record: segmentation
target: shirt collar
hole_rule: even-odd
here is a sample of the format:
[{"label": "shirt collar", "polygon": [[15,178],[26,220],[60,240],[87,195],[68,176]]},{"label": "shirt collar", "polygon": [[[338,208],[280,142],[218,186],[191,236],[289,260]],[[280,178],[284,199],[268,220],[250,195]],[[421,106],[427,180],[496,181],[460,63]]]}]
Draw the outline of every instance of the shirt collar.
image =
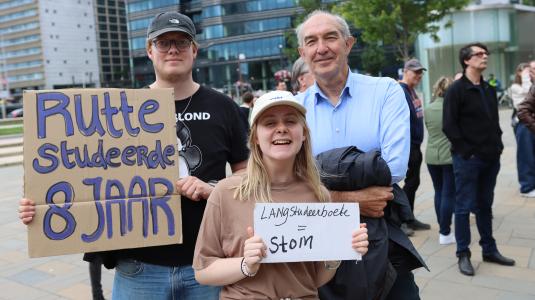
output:
[{"label": "shirt collar", "polygon": [[[315,81],[313,86],[311,86],[311,91],[314,96],[315,101],[315,105],[316,105],[321,101],[325,101],[329,102],[327,97],[323,92],[319,86],[318,87],[317,81]],[[348,97],[351,97],[351,83],[350,76],[352,76],[352,73],[348,66],[348,74],[346,78],[346,82],[344,87],[339,97],[340,97],[341,101],[338,102],[337,107],[342,101],[342,100]]]}]

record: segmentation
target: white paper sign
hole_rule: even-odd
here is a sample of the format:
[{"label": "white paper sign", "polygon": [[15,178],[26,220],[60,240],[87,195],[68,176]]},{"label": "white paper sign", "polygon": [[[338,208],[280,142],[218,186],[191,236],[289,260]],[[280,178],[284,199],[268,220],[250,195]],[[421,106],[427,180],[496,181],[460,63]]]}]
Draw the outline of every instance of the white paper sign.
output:
[{"label": "white paper sign", "polygon": [[254,212],[254,225],[255,235],[260,235],[267,247],[267,256],[261,261],[264,263],[315,261],[340,260],[360,260],[362,256],[352,248],[352,232],[359,227],[360,220],[359,215],[359,208],[357,203],[257,203]]}]

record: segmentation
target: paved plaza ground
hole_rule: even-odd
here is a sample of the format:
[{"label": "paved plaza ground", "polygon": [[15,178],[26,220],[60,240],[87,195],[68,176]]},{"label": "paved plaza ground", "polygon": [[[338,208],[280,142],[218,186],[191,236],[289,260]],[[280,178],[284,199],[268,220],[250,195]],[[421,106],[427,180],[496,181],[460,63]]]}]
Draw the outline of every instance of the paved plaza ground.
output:
[{"label": "paved plaza ground", "polygon": [[[516,260],[517,264],[513,267],[507,267],[481,262],[481,255],[475,223],[475,219],[471,218],[472,228],[472,261],[476,270],[476,276],[470,277],[462,275],[458,272],[454,245],[442,246],[438,244],[438,230],[433,204],[433,189],[426,167],[422,166],[422,182],[417,194],[415,213],[420,220],[432,224],[432,230],[416,233],[412,240],[430,267],[430,272],[423,269],[415,271],[416,279],[421,291],[421,298],[425,300],[453,299],[490,300],[494,299],[513,300],[535,299],[535,199],[521,198],[518,189],[515,155],[516,144],[509,122],[510,110],[502,110],[501,116],[505,150],[501,160],[502,166],[498,179],[494,208],[494,230],[499,249],[503,254]],[[22,195],[23,175],[22,165],[0,168],[0,299],[90,299],[90,287],[87,263],[83,262],[81,255],[71,255],[33,259],[28,259],[26,229],[19,221],[17,214],[18,201]],[[111,298],[113,271],[103,270],[103,284],[106,298]]]}]

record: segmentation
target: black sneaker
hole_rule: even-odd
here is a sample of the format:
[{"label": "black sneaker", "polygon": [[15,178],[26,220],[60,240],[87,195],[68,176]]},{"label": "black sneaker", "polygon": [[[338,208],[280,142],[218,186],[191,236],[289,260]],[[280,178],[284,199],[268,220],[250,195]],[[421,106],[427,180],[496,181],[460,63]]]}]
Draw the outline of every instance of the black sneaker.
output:
[{"label": "black sneaker", "polygon": [[429,224],[423,223],[419,221],[416,219],[415,219],[412,221],[407,223],[408,227],[416,231],[419,230],[427,230],[431,229],[431,226]]}]

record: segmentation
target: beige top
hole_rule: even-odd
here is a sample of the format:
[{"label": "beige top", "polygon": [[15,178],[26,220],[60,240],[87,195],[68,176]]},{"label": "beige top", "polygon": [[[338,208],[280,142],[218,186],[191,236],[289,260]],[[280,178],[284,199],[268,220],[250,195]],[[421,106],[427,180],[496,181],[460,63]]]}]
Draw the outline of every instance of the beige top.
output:
[{"label": "beige top", "polygon": [[[243,244],[247,238],[247,227],[253,227],[253,217],[255,201],[238,201],[233,196],[236,188],[239,184],[241,177],[237,176],[232,176],[219,182],[209,197],[198,236],[194,255],[193,268],[197,270],[204,269],[219,258],[243,257]],[[318,268],[325,268],[323,262],[299,262],[295,263],[276,263],[262,264],[256,276],[243,279],[233,284],[223,287],[219,299],[278,299],[282,298],[301,299],[318,299],[317,290],[317,280]],[[271,194],[274,202],[316,202],[312,189],[306,184],[301,181],[282,186],[272,186]]]}]

